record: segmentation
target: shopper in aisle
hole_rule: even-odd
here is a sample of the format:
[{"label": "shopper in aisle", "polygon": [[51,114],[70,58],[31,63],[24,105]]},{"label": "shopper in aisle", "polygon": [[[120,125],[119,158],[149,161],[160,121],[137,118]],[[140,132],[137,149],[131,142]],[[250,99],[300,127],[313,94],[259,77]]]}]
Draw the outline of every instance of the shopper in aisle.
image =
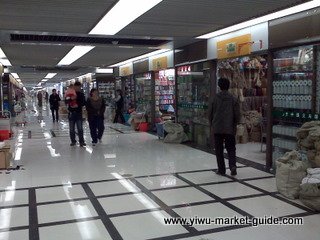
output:
[{"label": "shopper in aisle", "polygon": [[124,107],[124,100],[122,95],[122,91],[119,89],[117,90],[116,91],[115,106],[116,112],[114,120],[114,123],[118,123],[119,117],[121,121],[121,123],[125,123],[125,120],[122,112]]},{"label": "shopper in aisle", "polygon": [[47,91],[45,91],[45,99],[47,105],[49,100],[49,95]]},{"label": "shopper in aisle", "polygon": [[58,123],[59,119],[59,107],[60,103],[59,103],[61,100],[59,95],[57,93],[55,88],[54,90],[53,88],[52,93],[49,98],[50,109],[52,113],[52,116],[53,122],[57,121]]},{"label": "shopper in aisle", "polygon": [[[70,146],[74,146],[76,145],[75,134],[75,125],[77,126],[77,130],[79,139],[80,146],[83,147],[87,145],[84,141],[83,130],[83,123],[82,110],[84,105],[85,107],[85,97],[82,91],[81,90],[81,83],[77,81],[74,85],[74,88],[76,92],[76,96],[74,96],[69,99],[65,99],[66,104],[68,105],[68,109],[69,113],[68,112],[69,124],[69,131],[71,142]],[[70,106],[70,103],[74,100],[76,100],[77,106],[76,108]]]},{"label": "shopper in aisle", "polygon": [[228,92],[230,84],[229,80],[225,78],[220,78],[218,81],[218,85],[221,91],[214,98],[209,110],[209,120],[212,125],[214,135],[216,158],[217,158],[218,168],[217,174],[225,175],[226,171],[225,163],[224,158],[224,143],[228,153],[229,161],[229,167],[232,175],[237,175],[236,164],[236,142],[235,138],[237,125],[240,120],[240,108],[239,103],[237,99],[233,97],[233,95]]},{"label": "shopper in aisle", "polygon": [[86,104],[86,108],[88,116],[89,127],[92,140],[92,145],[95,146],[99,140],[100,144],[102,142],[101,141],[105,127],[104,126],[104,114],[106,107],[104,100],[100,97],[97,89],[91,89],[90,93],[90,97],[87,100]]},{"label": "shopper in aisle", "polygon": [[42,107],[42,102],[43,98],[42,93],[41,91],[38,91],[37,96],[38,103],[38,107]]}]

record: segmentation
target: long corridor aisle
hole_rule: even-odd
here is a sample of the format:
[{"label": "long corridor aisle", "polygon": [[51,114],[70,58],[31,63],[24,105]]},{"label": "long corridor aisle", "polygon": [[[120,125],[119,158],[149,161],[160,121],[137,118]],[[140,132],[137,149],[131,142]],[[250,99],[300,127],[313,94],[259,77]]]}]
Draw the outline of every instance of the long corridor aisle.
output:
[{"label": "long corridor aisle", "polygon": [[[215,156],[183,145],[175,144],[165,144],[155,136],[145,133],[131,131],[129,127],[116,124],[106,124],[106,130],[101,144],[92,147],[87,124],[85,126],[86,147],[69,147],[68,123],[65,118],[60,123],[53,123],[45,106],[41,111],[35,108],[27,113],[27,126],[15,128],[15,138],[11,141],[15,149],[15,165],[22,165],[20,170],[0,172],[0,240],[24,240],[31,239],[49,240],[66,239],[70,240],[91,239],[126,239],[130,240],[155,239],[204,239],[227,240],[256,239],[299,240],[303,239],[318,240],[320,215],[312,212],[297,201],[290,201],[280,196],[277,192],[273,175],[240,163],[237,177],[215,175],[214,171],[217,167]],[[164,218],[179,217],[190,219],[196,217],[231,217],[239,216],[260,217],[268,216],[281,217],[285,216],[304,217],[304,226],[263,226],[253,227],[236,224],[226,225],[207,224],[190,226],[184,225],[165,225]]]}]

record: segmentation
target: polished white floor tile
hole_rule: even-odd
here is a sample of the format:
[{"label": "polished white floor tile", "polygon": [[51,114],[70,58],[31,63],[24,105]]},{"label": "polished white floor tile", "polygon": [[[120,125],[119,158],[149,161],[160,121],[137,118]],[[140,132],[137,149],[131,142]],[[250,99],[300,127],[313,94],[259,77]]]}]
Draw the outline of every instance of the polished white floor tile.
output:
[{"label": "polished white floor tile", "polygon": [[111,219],[114,224],[120,233],[124,240],[137,240],[148,239],[152,238],[170,236],[176,234],[187,233],[186,229],[179,225],[173,225],[169,226],[164,224],[164,218],[168,218],[170,217],[166,212],[162,211],[155,211],[149,213],[137,214],[112,218]]},{"label": "polished white floor tile", "polygon": [[81,201],[63,203],[44,205],[42,205],[38,206],[38,217],[39,223],[45,223],[70,220],[76,219],[80,219],[97,216],[97,214],[94,208],[89,200],[85,200]]},{"label": "polished white floor tile", "polygon": [[232,180],[226,177],[219,175],[212,171],[204,171],[202,172],[198,172],[190,173],[178,174],[182,177],[185,178],[190,181],[196,184],[200,184],[207,183],[215,182],[228,181],[232,181]]},{"label": "polished white floor tile", "polygon": [[103,198],[99,198],[99,201],[103,207],[107,214],[112,214],[126,212],[130,212],[139,210],[152,209],[160,207],[154,202],[146,195],[142,193],[138,193],[136,194],[128,195],[112,197]]},{"label": "polished white floor tile", "polygon": [[214,200],[212,198],[198,190],[192,187],[185,187],[187,188],[175,189],[165,190],[153,191],[153,194],[156,196],[165,203],[170,206],[182,204],[186,204],[198,202]]},{"label": "polished white floor tile", "polygon": [[228,198],[244,196],[262,193],[258,191],[244,185],[240,183],[234,182],[230,182],[232,183],[226,183],[218,184],[203,186],[201,187],[216,195],[221,198]]},{"label": "polished white floor tile", "polygon": [[107,182],[102,182],[89,184],[89,185],[93,192],[96,196],[107,195],[111,194],[128,193],[133,192],[135,193],[140,191],[140,189],[135,186],[131,181],[124,179],[123,180],[119,180]]},{"label": "polished white floor tile", "polygon": [[287,198],[284,196],[280,194],[277,194],[277,196],[279,196],[293,203],[303,206],[307,208],[310,208],[306,206],[298,199],[291,199]]},{"label": "polished white floor tile", "polygon": [[37,202],[48,202],[53,201],[64,200],[87,197],[81,185],[64,185],[66,186],[57,187],[53,187],[36,189],[36,196]]},{"label": "polished white floor tile", "polygon": [[242,179],[253,178],[263,177],[274,176],[273,174],[268,173],[255,169],[251,167],[246,167],[244,168],[238,168],[237,171],[237,175],[235,176],[234,177],[238,179]]},{"label": "polished white floor tile", "polygon": [[168,188],[173,187],[184,186],[188,185],[188,184],[172,175],[165,175],[163,176],[141,178],[136,179],[149,190],[163,188]]},{"label": "polished white floor tile", "polygon": [[29,231],[27,230],[16,230],[18,231],[1,232],[0,233],[0,239],[3,240],[29,240]]},{"label": "polished white floor tile", "polygon": [[[222,218],[238,216],[240,217],[241,215],[229,208],[220,203],[214,203],[210,204],[207,204],[195,206],[191,206],[187,207],[174,209],[174,210],[180,217],[190,219],[197,217],[198,218],[210,218],[211,220],[215,218]],[[195,227],[198,231],[204,230],[223,227],[227,225],[217,225],[213,224],[205,225],[201,224],[203,225],[196,225],[192,227]]]},{"label": "polished white floor tile", "polygon": [[94,220],[92,221],[87,221],[68,224],[59,225],[39,228],[40,240],[56,240],[60,239],[73,240],[112,240],[108,232],[103,224],[100,220]]},{"label": "polished white floor tile", "polygon": [[284,202],[275,198],[268,196],[265,196],[261,197],[257,197],[239,200],[230,201],[230,203],[247,212],[256,217],[273,216],[277,217],[295,214],[304,212],[304,211],[298,208]]},{"label": "polished white floor tile", "polygon": [[28,191],[26,190],[7,190],[9,191],[0,192],[0,206],[9,206],[23,204],[28,204]]},{"label": "polished white floor tile", "polygon": [[255,162],[265,165],[266,163],[266,151],[265,153],[266,146],[267,145],[263,144],[263,148],[264,152],[261,152],[261,143],[257,143],[249,142],[250,143],[242,144],[237,144],[236,147],[236,156],[242,158]]},{"label": "polished white floor tile", "polygon": [[10,208],[0,209],[0,229],[11,228],[9,227],[28,226],[29,224],[29,212],[28,207],[19,207],[15,208]]},{"label": "polished white floor tile", "polygon": [[262,179],[249,181],[245,181],[251,185],[258,187],[269,192],[277,192],[276,182],[275,178],[269,178],[265,179]]}]

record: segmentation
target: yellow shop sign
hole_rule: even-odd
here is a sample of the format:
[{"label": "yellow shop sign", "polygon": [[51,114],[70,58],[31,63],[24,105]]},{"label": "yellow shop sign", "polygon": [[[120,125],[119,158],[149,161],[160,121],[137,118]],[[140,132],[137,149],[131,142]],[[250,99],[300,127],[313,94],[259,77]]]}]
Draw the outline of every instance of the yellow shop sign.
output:
[{"label": "yellow shop sign", "polygon": [[152,70],[157,70],[166,69],[168,66],[168,57],[166,56],[162,57],[160,57],[152,60]]},{"label": "yellow shop sign", "polygon": [[253,42],[252,41],[251,34],[247,34],[241,36],[235,37],[221,41],[217,41],[217,53],[218,59],[231,58],[251,54],[252,50],[252,46]]}]

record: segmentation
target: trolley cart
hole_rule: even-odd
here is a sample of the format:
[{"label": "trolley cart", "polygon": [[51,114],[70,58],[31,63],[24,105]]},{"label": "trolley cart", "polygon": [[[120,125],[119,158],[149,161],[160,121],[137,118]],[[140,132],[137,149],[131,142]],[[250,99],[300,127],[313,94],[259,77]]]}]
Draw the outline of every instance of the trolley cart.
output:
[{"label": "trolley cart", "polygon": [[6,111],[0,111],[0,139],[1,141],[9,139],[11,134],[12,134],[11,127],[11,114],[10,112],[5,110]]}]

